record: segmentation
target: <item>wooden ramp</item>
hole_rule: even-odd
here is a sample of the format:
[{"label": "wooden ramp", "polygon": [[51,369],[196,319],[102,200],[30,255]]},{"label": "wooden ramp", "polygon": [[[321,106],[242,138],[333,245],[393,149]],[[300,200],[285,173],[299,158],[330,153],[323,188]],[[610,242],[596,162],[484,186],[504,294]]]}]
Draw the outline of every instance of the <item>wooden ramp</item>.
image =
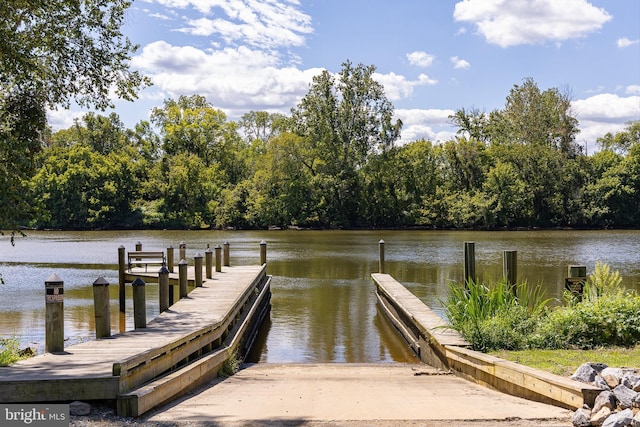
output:
[{"label": "wooden ramp", "polygon": [[[259,266],[224,267],[221,272],[217,272],[200,287],[193,289],[186,298],[179,300],[166,311],[147,323],[147,327],[101,339],[66,347],[63,353],[39,355],[19,362],[9,367],[0,368],[0,403],[116,399],[142,385],[173,372],[208,354],[225,347],[225,340],[239,346],[242,340],[232,336],[235,332],[247,333],[248,315],[257,316],[256,305],[261,305],[260,316],[265,314],[265,308],[270,298],[270,277],[266,275],[266,264]],[[216,359],[220,366],[229,356],[225,355]]]}]

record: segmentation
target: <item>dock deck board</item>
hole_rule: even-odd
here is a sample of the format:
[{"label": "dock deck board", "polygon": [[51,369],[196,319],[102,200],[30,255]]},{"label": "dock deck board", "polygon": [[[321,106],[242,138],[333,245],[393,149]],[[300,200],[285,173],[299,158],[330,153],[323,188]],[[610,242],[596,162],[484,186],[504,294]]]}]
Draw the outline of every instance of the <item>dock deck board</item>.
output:
[{"label": "dock deck board", "polygon": [[157,348],[170,345],[180,339],[208,327],[215,327],[226,319],[262,272],[264,266],[223,267],[222,271],[214,273],[212,278],[208,279],[203,278],[203,286],[193,289],[186,298],[180,299],[166,311],[147,322],[147,328],[128,331],[106,338],[89,341],[65,347],[64,352],[56,354],[47,353],[20,361],[9,367],[0,367],[0,402],[17,401],[16,391],[30,383],[33,388],[59,387],[60,401],[73,394],[72,390],[64,390],[69,387],[83,388],[93,381],[104,391],[97,390],[89,397],[79,396],[71,398],[97,398],[112,399],[117,397],[118,387],[118,377],[113,375],[114,363],[131,358]]}]

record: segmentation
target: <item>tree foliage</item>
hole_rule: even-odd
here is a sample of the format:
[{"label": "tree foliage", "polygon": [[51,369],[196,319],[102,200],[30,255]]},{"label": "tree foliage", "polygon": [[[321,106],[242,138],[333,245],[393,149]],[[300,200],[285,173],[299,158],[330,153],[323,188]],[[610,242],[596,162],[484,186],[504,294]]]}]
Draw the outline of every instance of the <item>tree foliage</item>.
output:
[{"label": "tree foliage", "polygon": [[[342,72],[335,76],[325,72],[315,78],[306,95],[290,116],[253,111],[244,115],[239,122],[228,121],[225,114],[197,95],[170,99],[154,110],[152,118],[157,128],[144,121],[127,130],[117,116],[87,115],[68,128],[47,136],[48,145],[36,159],[21,166],[37,172],[31,180],[14,180],[27,196],[20,220],[23,225],[52,228],[120,228],[143,227],[173,228],[360,227],[500,228],[505,227],[639,227],[640,218],[640,145],[636,121],[617,134],[603,136],[601,150],[587,157],[574,140],[578,127],[564,95],[555,89],[540,91],[531,79],[511,89],[504,108],[487,113],[461,109],[450,119],[461,127],[457,136],[440,144],[422,140],[396,145],[401,123],[393,120],[393,109],[373,75],[374,68],[345,63]],[[32,112],[34,121],[40,117],[37,103]]]},{"label": "tree foliage", "polygon": [[15,230],[18,221],[26,216],[28,203],[24,199],[23,181],[31,176],[35,169],[34,158],[46,138],[46,108],[68,107],[73,102],[89,107],[105,108],[111,104],[111,90],[120,98],[131,100],[135,98],[137,91],[150,83],[145,77],[129,69],[129,61],[136,48],[120,31],[129,2],[124,0],[53,0],[49,1],[25,0],[0,2],[0,116],[0,157],[3,167],[0,177],[1,190],[0,195],[0,227]]}]

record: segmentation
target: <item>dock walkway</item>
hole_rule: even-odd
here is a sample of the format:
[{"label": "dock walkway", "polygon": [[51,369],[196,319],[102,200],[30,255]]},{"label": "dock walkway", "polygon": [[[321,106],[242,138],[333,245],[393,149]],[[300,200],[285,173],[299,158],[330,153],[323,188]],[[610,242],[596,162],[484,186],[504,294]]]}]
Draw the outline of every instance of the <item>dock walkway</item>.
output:
[{"label": "dock walkway", "polygon": [[166,311],[147,323],[147,327],[66,347],[63,352],[54,354],[48,353],[18,362],[12,366],[0,368],[0,401],[4,403],[19,402],[30,402],[116,399],[142,385],[176,369],[221,346],[227,337],[234,334],[234,325],[246,323],[247,311],[251,311],[256,300],[269,301],[269,278],[266,274],[266,264],[259,266],[243,266],[225,267],[190,292],[187,297],[179,300]]}]

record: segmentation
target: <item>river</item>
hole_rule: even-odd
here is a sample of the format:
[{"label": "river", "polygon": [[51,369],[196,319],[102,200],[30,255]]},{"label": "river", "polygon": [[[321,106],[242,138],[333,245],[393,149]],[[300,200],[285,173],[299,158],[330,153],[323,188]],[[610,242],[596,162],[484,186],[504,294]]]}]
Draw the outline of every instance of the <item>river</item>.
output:
[{"label": "river", "polygon": [[[5,282],[0,288],[0,337],[18,336],[23,346],[31,346],[44,351],[44,282],[55,272],[65,283],[65,336],[70,343],[93,339],[94,333],[92,283],[101,276],[110,282],[112,333],[133,328],[130,286],[125,317],[118,314],[117,277],[117,248],[122,245],[128,250],[134,250],[136,242],[141,242],[146,250],[162,250],[171,245],[177,249],[180,242],[186,242],[188,263],[198,251],[203,254],[208,244],[212,247],[229,241],[231,265],[257,264],[259,260],[259,242],[267,241],[268,274],[272,275],[272,309],[250,356],[253,361],[280,363],[337,362],[369,363],[410,362],[416,359],[378,311],[370,273],[378,271],[378,241],[385,240],[386,272],[392,275],[426,303],[442,314],[440,301],[446,297],[449,283],[462,280],[464,241],[475,241],[477,277],[490,282],[502,276],[502,251],[517,250],[518,279],[542,285],[550,298],[560,298],[568,265],[582,264],[591,272],[598,261],[609,264],[613,270],[619,271],[627,288],[640,290],[640,231],[520,231],[488,232],[466,231],[314,231],[275,230],[269,231],[102,231],[83,232],[31,231],[12,248],[6,235],[0,238],[0,270]],[[158,315],[157,284],[148,284],[147,288],[147,320]]]}]

